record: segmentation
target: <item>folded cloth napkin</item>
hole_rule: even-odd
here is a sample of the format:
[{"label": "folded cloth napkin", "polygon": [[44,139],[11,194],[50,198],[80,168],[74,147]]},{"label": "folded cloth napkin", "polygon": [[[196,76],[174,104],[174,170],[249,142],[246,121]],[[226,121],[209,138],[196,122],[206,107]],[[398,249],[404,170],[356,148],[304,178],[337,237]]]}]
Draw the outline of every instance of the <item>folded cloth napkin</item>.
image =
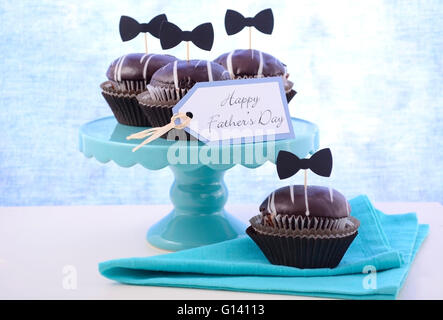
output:
[{"label": "folded cloth napkin", "polygon": [[428,225],[419,225],[415,213],[392,215],[386,215],[374,208],[366,196],[358,196],[350,201],[352,215],[360,220],[359,232],[340,263],[335,269],[301,269],[270,264],[255,243],[247,236],[215,244],[157,256],[128,258],[107,261],[99,264],[99,272],[105,277],[125,284],[182,287],[267,293],[358,299],[395,299],[402,286],[414,257],[428,233],[429,229]]}]

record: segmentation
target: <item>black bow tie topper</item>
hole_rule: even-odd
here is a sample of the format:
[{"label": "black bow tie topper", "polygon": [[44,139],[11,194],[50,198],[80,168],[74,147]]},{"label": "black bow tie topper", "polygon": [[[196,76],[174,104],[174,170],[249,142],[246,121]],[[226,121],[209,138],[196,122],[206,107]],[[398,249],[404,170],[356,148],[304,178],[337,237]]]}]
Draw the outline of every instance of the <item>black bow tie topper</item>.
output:
[{"label": "black bow tie topper", "polygon": [[325,148],[320,150],[315,153],[308,159],[300,159],[295,155],[289,152],[285,151],[280,151],[277,157],[276,166],[277,164],[277,172],[280,179],[285,179],[290,177],[297,173],[301,169],[309,169],[318,175],[326,177],[330,176],[332,169],[333,160],[332,159],[332,154],[329,148]]},{"label": "black bow tie topper", "polygon": [[294,175],[301,169],[305,169],[305,180],[304,178],[305,189],[306,191],[307,183],[307,170],[309,169],[318,175],[325,177],[330,177],[332,170],[333,162],[331,150],[329,148],[325,148],[320,150],[315,153],[308,159],[300,159],[295,155],[289,152],[285,151],[280,151],[278,154],[276,164],[277,168],[277,172],[280,179],[285,179],[290,177]]},{"label": "black bow tie topper", "polygon": [[153,18],[150,22],[146,23],[139,23],[134,19],[128,16],[121,16],[119,26],[120,35],[123,42],[128,41],[133,39],[140,33],[145,33],[145,50],[148,54],[147,39],[147,33],[149,32],[153,37],[159,38],[160,34],[160,29],[163,22],[167,21],[167,18],[165,14],[160,14]]},{"label": "black bow tie topper", "polygon": [[273,14],[271,9],[266,9],[261,11],[253,17],[249,17],[245,18],[243,15],[236,11],[228,9],[225,15],[225,28],[228,35],[233,35],[239,32],[245,28],[243,27],[249,27],[249,49],[252,49],[251,34],[251,28],[254,27],[259,31],[266,34],[272,34],[273,29],[274,25],[274,19]]},{"label": "black bow tie topper", "polygon": [[160,31],[160,42],[163,49],[169,49],[175,47],[183,41],[187,42],[187,61],[189,61],[189,42],[191,42],[198,47],[204,50],[210,51],[212,47],[214,40],[214,31],[213,27],[211,23],[205,23],[198,26],[191,31],[183,31],[176,25],[172,23],[166,21],[162,23]]}]

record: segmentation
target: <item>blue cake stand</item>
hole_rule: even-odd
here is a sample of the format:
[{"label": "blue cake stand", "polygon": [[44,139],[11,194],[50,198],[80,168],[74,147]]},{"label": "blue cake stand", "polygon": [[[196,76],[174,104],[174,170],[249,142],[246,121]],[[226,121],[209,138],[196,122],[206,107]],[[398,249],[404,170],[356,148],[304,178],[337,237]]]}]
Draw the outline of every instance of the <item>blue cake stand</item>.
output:
[{"label": "blue cake stand", "polygon": [[246,226],[223,209],[229,193],[223,179],[224,173],[237,164],[250,168],[256,168],[268,161],[274,163],[279,150],[289,151],[302,158],[317,151],[319,142],[318,127],[314,124],[304,120],[292,118],[295,138],[270,142],[259,142],[237,145],[209,146],[197,141],[170,141],[163,139],[158,139],[134,152],[131,150],[143,140],[126,140],[126,136],[146,129],[118,124],[114,117],[106,117],[84,124],[80,129],[80,151],[88,158],[94,157],[102,163],[113,161],[121,167],[130,167],[138,163],[149,170],[158,170],[169,166],[175,176],[175,180],[170,190],[170,198],[175,209],[148,230],[147,239],[151,244],[159,248],[174,251],[190,248],[236,238],[244,233]]}]

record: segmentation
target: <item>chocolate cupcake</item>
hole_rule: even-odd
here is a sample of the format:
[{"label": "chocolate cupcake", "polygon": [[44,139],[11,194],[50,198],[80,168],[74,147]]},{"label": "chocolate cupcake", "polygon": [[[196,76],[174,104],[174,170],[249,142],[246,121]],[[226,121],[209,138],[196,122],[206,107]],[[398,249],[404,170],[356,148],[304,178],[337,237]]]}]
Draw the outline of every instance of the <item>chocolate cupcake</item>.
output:
[{"label": "chocolate cupcake", "polygon": [[106,75],[109,80],[101,84],[102,93],[105,99],[108,103],[118,122],[122,124],[136,126],[150,126],[150,123],[139,107],[136,95],[146,90],[146,87],[155,71],[162,67],[170,62],[177,60],[174,56],[167,55],[153,54],[133,53],[121,57],[112,62],[107,71]]},{"label": "chocolate cupcake", "polygon": [[225,80],[230,80],[228,72],[220,65],[210,61],[200,60],[192,60],[188,61],[175,61],[168,64],[156,71],[153,75],[146,91],[137,96],[141,108],[153,127],[163,126],[169,123],[173,114],[172,109],[179,100],[198,82],[203,82]]},{"label": "chocolate cupcake", "polygon": [[254,49],[239,49],[221,55],[213,61],[223,66],[229,73],[231,79],[257,78],[268,77],[275,77],[279,76],[282,77],[288,104],[295,95],[296,91],[292,89],[293,83],[288,80],[289,75],[287,71],[286,65],[271,55]]},{"label": "chocolate cupcake", "polygon": [[306,195],[303,184],[280,188],[267,197],[260,206],[260,214],[250,219],[251,226],[245,231],[254,241],[272,264],[285,265],[300,268],[334,268],[339,264],[348,248],[356,236],[360,221],[350,215],[350,206],[344,196],[338,191],[319,186],[308,186]]}]

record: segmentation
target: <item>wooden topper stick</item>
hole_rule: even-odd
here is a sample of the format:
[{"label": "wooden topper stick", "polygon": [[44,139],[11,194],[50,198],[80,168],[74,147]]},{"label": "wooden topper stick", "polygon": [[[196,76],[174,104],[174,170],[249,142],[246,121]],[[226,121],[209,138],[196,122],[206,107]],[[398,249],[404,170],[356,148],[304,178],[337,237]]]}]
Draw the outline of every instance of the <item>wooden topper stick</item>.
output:
[{"label": "wooden topper stick", "polygon": [[248,27],[249,29],[249,48],[251,51],[252,47],[252,27]]},{"label": "wooden topper stick", "polygon": [[186,42],[187,54],[187,60],[189,63],[190,58],[189,57],[189,41]]},{"label": "wooden topper stick", "polygon": [[305,200],[306,212],[306,216],[309,216],[309,208],[308,204],[307,187],[307,169],[305,169],[304,172],[304,188]]},{"label": "wooden topper stick", "polygon": [[146,54],[148,54],[148,50],[147,37],[147,33],[144,33],[144,38],[145,46],[145,50]]}]

